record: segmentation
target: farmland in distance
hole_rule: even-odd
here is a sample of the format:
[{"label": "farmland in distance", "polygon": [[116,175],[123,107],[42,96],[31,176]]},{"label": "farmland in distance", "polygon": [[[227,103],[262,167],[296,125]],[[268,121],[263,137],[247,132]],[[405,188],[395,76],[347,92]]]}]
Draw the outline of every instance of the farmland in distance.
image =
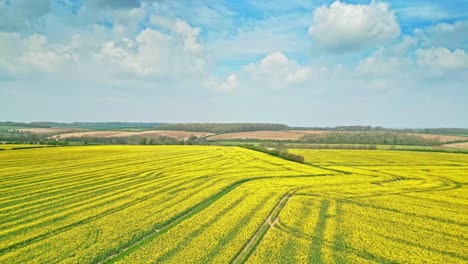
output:
[{"label": "farmland in distance", "polygon": [[305,157],[306,164],[295,163],[263,153],[238,147],[204,146],[85,146],[10,150],[0,151],[0,263],[186,263],[188,259],[193,263],[331,263],[338,262],[361,263],[369,262],[386,263],[420,262],[431,263],[466,263],[468,259],[468,203],[467,194],[468,158],[465,154],[373,150],[289,150]]}]

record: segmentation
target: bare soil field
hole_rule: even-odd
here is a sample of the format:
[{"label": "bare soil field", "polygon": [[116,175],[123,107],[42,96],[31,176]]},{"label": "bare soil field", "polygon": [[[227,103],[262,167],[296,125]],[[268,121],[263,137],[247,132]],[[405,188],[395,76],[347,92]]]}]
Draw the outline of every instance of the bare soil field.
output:
[{"label": "bare soil field", "polygon": [[[468,140],[468,137],[462,136],[443,135],[433,134],[427,134],[411,133],[407,133],[405,134],[418,136],[424,138],[424,139],[435,140],[439,142],[448,142],[464,140]],[[293,132],[302,134],[313,135],[322,135],[333,132],[344,133],[359,133],[362,131],[330,131],[308,130],[289,130],[289,132]]]},{"label": "bare soil field", "polygon": [[20,131],[24,132],[28,132],[42,134],[50,134],[55,133],[55,134],[59,133],[74,132],[83,131],[83,129],[75,128],[62,128],[59,127],[55,128],[31,128],[17,129]]},{"label": "bare soil field", "polygon": [[64,139],[68,138],[85,137],[129,137],[134,136],[157,137],[170,137],[180,139],[187,139],[193,136],[198,137],[204,137],[212,135],[214,133],[202,132],[175,131],[164,131],[152,130],[150,131],[140,131],[136,132],[126,131],[92,131],[82,132],[66,133],[54,136],[53,138],[59,138]]},{"label": "bare soil field", "polygon": [[447,144],[443,145],[446,147],[451,147],[463,149],[468,149],[468,142],[464,142],[462,143],[457,143]]},{"label": "bare soil field", "polygon": [[[309,135],[324,135],[335,132],[342,133],[357,133],[359,132],[339,131],[305,130],[264,131],[234,132],[232,133],[218,134],[207,132],[172,131],[160,130],[134,131],[115,131],[111,130],[99,131],[85,131],[76,129],[56,128],[31,128],[21,130],[36,133],[54,133],[58,135],[51,137],[57,139],[63,139],[75,137],[129,137],[134,136],[157,137],[161,137],[162,136],[185,140],[193,136],[200,138],[201,137],[207,137],[208,140],[224,140],[243,139],[266,140],[300,140]],[[409,135],[413,135],[421,137],[425,139],[435,140],[439,142],[446,143],[463,140],[468,140],[468,137],[459,136],[428,134],[406,133]]]},{"label": "bare soil field", "polygon": [[[360,133],[357,131],[334,131],[312,130],[286,130],[282,131],[262,131],[240,132],[220,134],[209,136],[207,140],[218,140],[241,139],[249,139],[272,140],[299,140],[308,135],[324,135],[330,133],[336,132],[341,133]],[[468,137],[444,135],[428,134],[406,133],[406,134],[418,136],[427,139],[434,140],[445,143],[462,140],[468,140]]]},{"label": "bare soil field", "polygon": [[221,134],[211,136],[206,139],[211,140],[217,140],[238,139],[252,139],[275,140],[298,140],[303,138],[307,134],[305,133],[294,132],[288,131],[253,131],[249,132],[240,132]]},{"label": "bare soil field", "polygon": [[441,142],[447,142],[464,140],[468,140],[468,137],[460,136],[443,135],[431,134],[423,134],[411,133],[407,133],[411,135],[415,135],[421,137],[425,139],[435,140]]},{"label": "bare soil field", "polygon": [[300,134],[305,135],[322,135],[327,134],[334,131],[313,130],[288,130],[287,132]]}]

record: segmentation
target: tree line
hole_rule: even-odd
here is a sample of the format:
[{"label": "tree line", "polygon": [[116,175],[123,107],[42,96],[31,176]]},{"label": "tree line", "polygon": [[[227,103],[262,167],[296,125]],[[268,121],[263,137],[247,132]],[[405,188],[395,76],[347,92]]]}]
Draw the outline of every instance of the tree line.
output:
[{"label": "tree line", "polygon": [[332,144],[369,144],[392,145],[412,145],[431,146],[443,144],[440,142],[435,140],[422,138],[420,136],[394,132],[377,132],[351,132],[347,133],[343,132],[333,132],[320,135],[307,135],[300,141],[307,143]]},{"label": "tree line", "polygon": [[178,124],[167,124],[158,126],[154,129],[161,130],[176,130],[196,132],[208,132],[220,134],[221,133],[247,132],[251,131],[286,130],[290,128],[289,126],[282,124],[256,123],[180,123]]},{"label": "tree line", "polygon": [[259,146],[251,145],[240,145],[240,147],[242,147],[253,150],[269,154],[278,157],[288,160],[300,163],[304,163],[304,157],[301,155],[291,153],[286,150],[280,149],[270,149]]},{"label": "tree line", "polygon": [[187,139],[181,139],[170,137],[163,136],[153,137],[131,136],[127,137],[74,137],[66,138],[67,141],[73,141],[78,142],[84,144],[100,144],[123,145],[197,145],[206,144],[207,142],[205,138],[198,138],[194,136]]}]

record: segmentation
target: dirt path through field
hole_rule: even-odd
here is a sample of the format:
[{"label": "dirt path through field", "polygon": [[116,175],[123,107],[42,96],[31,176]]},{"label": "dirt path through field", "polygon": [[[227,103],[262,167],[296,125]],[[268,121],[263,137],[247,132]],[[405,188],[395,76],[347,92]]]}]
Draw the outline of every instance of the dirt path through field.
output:
[{"label": "dirt path through field", "polygon": [[267,218],[248,242],[233,261],[232,263],[244,263],[269,229],[273,227],[280,222],[278,216],[281,210],[294,195],[287,192],[277,204]]}]

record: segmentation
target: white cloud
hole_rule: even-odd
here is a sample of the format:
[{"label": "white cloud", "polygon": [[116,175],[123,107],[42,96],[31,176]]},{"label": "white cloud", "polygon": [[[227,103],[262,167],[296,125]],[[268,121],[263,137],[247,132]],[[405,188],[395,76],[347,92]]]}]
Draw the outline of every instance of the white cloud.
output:
[{"label": "white cloud", "polygon": [[23,0],[16,0],[14,1],[0,1],[0,30],[3,30],[11,32],[30,28],[34,26],[41,18],[49,13],[51,8],[50,1],[48,0],[37,0],[33,1]]},{"label": "white cloud", "polygon": [[229,75],[225,81],[219,85],[218,90],[225,92],[231,91],[237,88],[238,84],[237,74],[232,74],[230,75]]},{"label": "white cloud", "polygon": [[407,71],[412,65],[412,60],[408,58],[404,57],[392,56],[386,56],[381,52],[377,52],[359,62],[356,68],[356,72],[358,76],[365,77],[394,77],[399,78],[406,75]]},{"label": "white cloud", "polygon": [[418,43],[415,38],[405,36],[401,42],[381,48],[377,50],[367,57],[359,61],[356,66],[354,73],[363,78],[405,78],[414,68],[414,61],[411,57],[411,55]]},{"label": "white cloud", "polygon": [[214,55],[223,59],[230,59],[249,58],[252,56],[262,56],[280,50],[284,52],[292,53],[305,50],[311,45],[307,40],[307,36],[303,34],[303,30],[310,24],[309,18],[302,15],[283,13],[281,15],[269,17],[263,20],[255,20],[242,23],[232,32],[219,34],[206,45]]},{"label": "white cloud", "polygon": [[20,69],[15,60],[21,53],[19,46],[22,40],[19,34],[13,33],[0,33],[0,66],[1,72],[6,73],[16,72]]},{"label": "white cloud", "polygon": [[417,60],[417,64],[422,67],[427,69],[437,76],[444,76],[456,73],[462,71],[468,72],[468,54],[464,50],[458,49],[451,51],[449,49],[442,47],[433,48],[435,47],[427,49],[418,49],[416,52]]},{"label": "white cloud", "polygon": [[316,9],[313,14],[313,22],[309,29],[309,33],[319,45],[326,49],[334,51],[343,51],[356,50],[365,47],[378,45],[387,43],[400,36],[400,27],[394,12],[390,9],[388,3],[372,1],[369,5],[356,5],[343,3],[339,1],[335,1],[329,7],[323,6]]},{"label": "white cloud", "polygon": [[128,74],[133,74],[150,77],[169,78],[180,78],[180,75],[189,75],[199,74],[205,66],[205,60],[202,53],[202,48],[197,39],[199,33],[198,29],[190,27],[185,21],[178,21],[174,26],[174,31],[172,35],[162,33],[156,30],[148,28],[142,31],[136,36],[135,40],[125,39],[122,46],[113,41],[105,43],[102,47],[97,56],[102,64],[109,64],[113,66],[118,66]]},{"label": "white cloud", "polygon": [[136,8],[140,6],[141,4],[139,0],[107,0],[89,1],[89,0],[85,2],[89,5],[94,5],[96,9],[97,8],[110,9],[127,9]]},{"label": "white cloud", "polygon": [[[447,12],[443,9],[438,6],[431,3],[426,3],[422,4],[415,1],[413,6],[411,6],[412,2],[408,1],[409,6],[401,7],[396,9],[398,15],[403,17],[407,19],[421,19],[433,21],[436,20],[445,19],[451,16],[451,14]],[[433,2],[436,3],[438,2]]]},{"label": "white cloud", "polygon": [[289,67],[293,66],[294,63],[290,60],[281,52],[275,52],[269,54],[265,57],[257,64],[252,64],[249,66],[249,70],[253,73],[260,74],[269,74],[274,71],[278,72],[281,71],[287,71]]},{"label": "white cloud", "polygon": [[46,37],[41,35],[34,34],[27,38],[24,42],[23,52],[17,61],[24,65],[30,66],[40,71],[48,72],[50,73],[55,71],[66,63],[72,61],[73,61],[73,54],[67,53],[66,50],[49,46],[48,42]]},{"label": "white cloud", "polygon": [[200,28],[192,27],[185,21],[181,20],[177,20],[174,25],[173,27],[173,31],[181,38],[183,45],[184,50],[191,53],[198,53],[202,51],[202,47],[200,43],[198,41],[198,36],[200,32]]},{"label": "white cloud", "polygon": [[[170,37],[159,32],[148,28],[146,29],[136,36],[135,40],[128,40],[130,44],[120,46],[111,41],[104,44],[98,54],[101,63],[105,65],[120,67],[125,73],[130,74],[142,75],[161,74],[168,66],[163,64],[163,62],[167,62],[169,58],[166,56],[170,55],[166,51],[170,50],[171,46],[170,44],[171,40]],[[135,45],[135,48],[131,47]]]},{"label": "white cloud", "polygon": [[468,21],[458,21],[452,24],[446,23],[440,23],[433,26],[428,27],[421,29],[415,29],[414,32],[415,37],[418,38],[423,46],[431,47],[432,46],[440,46],[449,48],[453,49],[458,48],[468,48],[468,38],[467,40],[468,32]]},{"label": "white cloud", "polygon": [[[458,82],[464,82],[461,80],[468,80],[468,55],[463,50],[459,49],[452,51],[444,47],[431,48],[407,49],[401,47],[414,47],[414,39],[410,38],[395,45],[380,49],[369,56],[361,60],[355,67],[353,81],[361,87],[381,91],[385,90],[388,91],[406,89],[416,90],[424,88],[429,89],[442,83],[455,87],[459,86]],[[433,81],[437,78],[437,82]]]},{"label": "white cloud", "polygon": [[295,71],[287,74],[285,81],[288,83],[302,83],[306,81],[312,74],[312,70],[310,68],[302,67]]},{"label": "white cloud", "polygon": [[358,62],[354,69],[353,76],[351,83],[363,89],[375,91],[384,92],[400,89],[404,87],[408,87],[408,83],[412,83],[412,79],[417,78],[415,71],[415,64],[413,60],[406,55],[407,47],[412,41],[403,41],[403,42],[386,48],[382,48],[374,52],[374,53]]},{"label": "white cloud", "polygon": [[228,6],[225,2],[217,0],[190,1],[157,0],[159,1],[147,1],[147,3],[151,3],[152,14],[156,14],[160,17],[164,17],[166,19],[174,20],[178,18],[183,18],[193,24],[208,30],[209,31],[222,31],[229,27],[233,26],[233,17],[235,14]]},{"label": "white cloud", "polygon": [[283,52],[274,52],[267,55],[257,62],[244,65],[238,72],[230,74],[224,81],[220,82],[213,78],[210,82],[209,86],[215,87],[216,90],[221,91],[247,90],[251,92],[254,90],[285,90],[304,85],[311,81],[316,77],[313,73],[312,68],[300,66],[297,62],[288,58]]},{"label": "white cloud", "polygon": [[[139,79],[166,82],[167,86],[171,86],[170,82],[182,82],[186,80],[200,79],[207,74],[206,64],[206,57],[201,44],[198,40],[200,29],[192,27],[185,21],[179,20],[172,25],[171,30],[165,33],[149,28],[145,29],[134,36],[127,34],[122,35],[102,34],[103,27],[95,26],[88,32],[70,36],[66,39],[52,41],[44,35],[34,34],[23,36],[18,33],[0,33],[0,71],[2,76],[29,79],[46,76],[52,80],[65,78],[84,79],[95,81],[132,80]],[[96,75],[97,70],[100,74]]]},{"label": "white cloud", "polygon": [[301,66],[295,61],[289,58],[281,52],[275,52],[267,55],[257,63],[252,63],[247,65],[242,69],[245,83],[252,83],[252,86],[277,90],[303,87],[311,85],[319,79],[319,74],[325,73],[308,66]]},{"label": "white cloud", "polygon": [[41,74],[54,73],[65,66],[73,63],[78,60],[78,56],[72,52],[65,46],[57,44],[49,43],[47,37],[37,34],[33,34],[23,39],[18,33],[0,33],[0,69],[9,75],[18,76],[26,74],[37,73]]}]

